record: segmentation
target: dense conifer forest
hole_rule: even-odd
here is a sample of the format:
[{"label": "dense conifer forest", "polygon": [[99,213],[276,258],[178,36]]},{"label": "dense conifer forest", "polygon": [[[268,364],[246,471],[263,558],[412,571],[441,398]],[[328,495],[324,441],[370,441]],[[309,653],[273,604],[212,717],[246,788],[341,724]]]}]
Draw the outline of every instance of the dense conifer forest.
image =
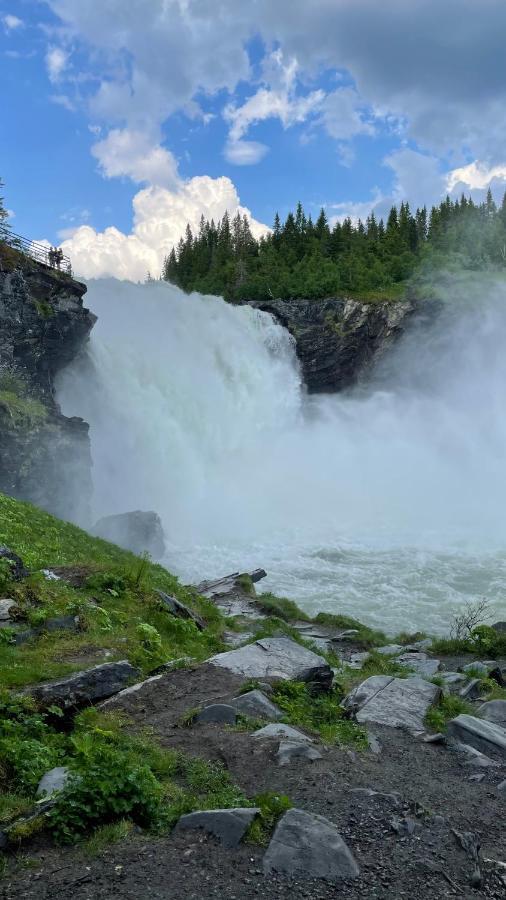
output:
[{"label": "dense conifer forest", "polygon": [[201,220],[198,234],[194,235],[188,224],[185,236],[165,260],[162,278],[186,290],[221,295],[230,301],[263,300],[273,297],[288,299],[299,297],[318,298],[344,293],[367,298],[400,296],[409,280],[428,263],[431,267],[449,266],[477,270],[489,267],[506,268],[506,193],[499,208],[489,191],[485,202],[478,205],[464,196],[454,201],[448,197],[430,212],[424,207],[413,214],[407,201],[391,208],[386,222],[376,219],[373,212],[365,221],[354,222],[349,218],[331,225],[323,208],[316,222],[306,215],[300,202],[295,213],[289,213],[284,224],[276,214],[272,232],[258,240],[253,237],[247,218],[238,214],[231,222],[227,213],[219,223]]}]

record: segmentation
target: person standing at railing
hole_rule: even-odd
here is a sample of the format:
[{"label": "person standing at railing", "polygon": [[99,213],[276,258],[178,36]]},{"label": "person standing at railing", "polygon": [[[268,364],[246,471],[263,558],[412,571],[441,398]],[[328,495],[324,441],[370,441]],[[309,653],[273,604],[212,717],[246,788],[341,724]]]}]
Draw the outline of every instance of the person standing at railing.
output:
[{"label": "person standing at railing", "polygon": [[56,251],[55,248],[51,247],[48,252],[47,257],[48,255],[48,260],[49,266],[54,267],[55,263],[55,255]]},{"label": "person standing at railing", "polygon": [[61,265],[63,258],[63,253],[61,249],[61,248],[56,249],[55,247],[55,264],[57,269],[60,270]]}]

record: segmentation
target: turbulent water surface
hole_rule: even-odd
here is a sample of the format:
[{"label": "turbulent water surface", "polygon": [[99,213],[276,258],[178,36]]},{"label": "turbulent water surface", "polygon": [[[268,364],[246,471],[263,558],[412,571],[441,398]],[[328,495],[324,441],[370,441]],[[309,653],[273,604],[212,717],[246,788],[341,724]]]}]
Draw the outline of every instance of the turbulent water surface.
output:
[{"label": "turbulent water surface", "polygon": [[366,390],[316,398],[305,397],[290,337],[267,314],[196,295],[187,296],[163,283],[133,285],[109,279],[89,283],[87,303],[98,316],[86,357],[73,364],[59,379],[59,399],[66,414],[83,416],[91,424],[96,516],[138,508],[159,511],[168,537],[167,565],[189,581],[262,566],[270,573],[265,588],[290,596],[308,611],[344,611],[389,630],[409,629],[446,630],[454,610],[468,600],[489,597],[496,615],[505,618],[506,598],[506,294],[495,287],[479,297],[456,296],[433,326],[414,325]]}]

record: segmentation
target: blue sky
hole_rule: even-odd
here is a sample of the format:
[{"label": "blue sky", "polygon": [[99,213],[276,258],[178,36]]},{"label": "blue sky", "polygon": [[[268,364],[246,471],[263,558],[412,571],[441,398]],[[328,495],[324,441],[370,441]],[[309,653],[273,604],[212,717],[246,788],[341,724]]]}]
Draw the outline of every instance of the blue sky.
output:
[{"label": "blue sky", "polygon": [[372,207],[381,216],[392,202],[408,199],[414,205],[435,202],[448,191],[482,196],[489,185],[499,197],[506,180],[505,121],[506,66],[503,45],[506,32],[506,4],[501,0],[339,0],[247,0],[107,0],[0,0],[0,66],[3,106],[0,122],[0,169],[7,206],[13,211],[12,227],[21,234],[60,243],[71,254],[76,270],[86,276],[109,274],[136,279],[159,272],[163,258],[188,222],[245,208],[258,235],[270,224],[277,209],[283,217],[300,200],[313,216],[324,205],[330,217],[366,215]]}]

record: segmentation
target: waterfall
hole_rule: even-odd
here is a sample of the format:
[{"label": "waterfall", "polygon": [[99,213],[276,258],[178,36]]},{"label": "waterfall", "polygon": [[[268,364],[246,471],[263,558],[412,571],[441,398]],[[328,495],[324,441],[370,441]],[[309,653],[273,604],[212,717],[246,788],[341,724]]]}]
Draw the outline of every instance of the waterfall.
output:
[{"label": "waterfall", "polygon": [[263,566],[270,573],[266,588],[291,597],[308,611],[342,611],[389,630],[414,629],[446,630],[453,611],[467,601],[487,596],[499,617],[505,610],[506,582],[506,415],[506,291],[496,285],[485,296],[458,297],[434,323],[415,326],[390,355],[368,387],[338,395],[306,397],[290,336],[268,315],[248,307],[234,307],[217,298],[185,294],[160,281],[137,285],[109,279],[89,282],[87,303],[98,316],[86,356],[60,374],[57,396],[65,414],[83,416],[91,425],[95,517],[137,508],[156,510],[162,518],[168,541],[167,566],[187,581]]}]

